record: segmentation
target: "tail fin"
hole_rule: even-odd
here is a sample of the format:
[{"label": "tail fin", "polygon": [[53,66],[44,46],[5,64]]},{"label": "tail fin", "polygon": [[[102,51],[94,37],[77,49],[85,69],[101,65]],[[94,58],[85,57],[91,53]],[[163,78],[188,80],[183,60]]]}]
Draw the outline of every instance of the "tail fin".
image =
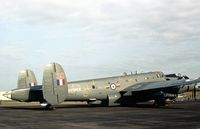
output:
[{"label": "tail fin", "polygon": [[68,91],[67,83],[67,79],[66,78],[65,73],[61,65],[56,63],[51,63],[46,66],[43,75],[43,96],[47,103],[53,105],[54,105],[58,104],[62,102],[66,99]]},{"label": "tail fin", "polygon": [[27,88],[32,86],[36,86],[37,85],[37,81],[34,73],[32,72],[34,71],[28,70],[23,70],[25,71],[21,71],[18,76],[18,87],[16,88],[22,89],[23,88]]}]

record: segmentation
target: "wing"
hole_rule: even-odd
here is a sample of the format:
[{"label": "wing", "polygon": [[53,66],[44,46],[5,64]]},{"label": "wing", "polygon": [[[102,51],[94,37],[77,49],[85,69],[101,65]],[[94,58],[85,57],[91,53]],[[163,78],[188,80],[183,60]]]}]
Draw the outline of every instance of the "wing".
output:
[{"label": "wing", "polygon": [[154,82],[142,83],[130,86],[121,91],[121,94],[125,97],[131,96],[134,99],[139,101],[142,100],[149,100],[154,99],[158,96],[162,94],[162,95],[165,94],[166,96],[168,95],[172,97],[177,97],[175,96],[179,93],[185,92],[189,90],[193,90],[194,86],[198,83],[200,82],[200,81],[199,77],[198,79],[190,81],[184,80],[186,79],[176,80],[172,80],[164,81]]},{"label": "wing", "polygon": [[[168,81],[164,81],[154,82],[142,83],[134,85],[131,86],[121,91],[122,92],[131,93],[129,92],[133,93],[142,92],[155,91],[153,92],[164,90],[164,91],[168,90],[166,91],[174,93],[175,92],[174,88],[178,88],[186,81],[182,80],[172,80]],[[170,90],[168,89],[172,89],[174,90]]]}]

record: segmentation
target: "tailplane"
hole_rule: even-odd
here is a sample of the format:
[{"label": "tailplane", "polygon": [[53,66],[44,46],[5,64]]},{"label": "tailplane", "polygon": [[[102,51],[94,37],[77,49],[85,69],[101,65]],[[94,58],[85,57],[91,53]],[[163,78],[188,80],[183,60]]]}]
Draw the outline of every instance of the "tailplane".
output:
[{"label": "tailplane", "polygon": [[18,76],[18,84],[17,88],[19,89],[26,88],[30,87],[35,86],[37,85],[37,81],[34,73],[32,72],[34,71],[28,70],[23,70],[25,71],[21,71]]}]

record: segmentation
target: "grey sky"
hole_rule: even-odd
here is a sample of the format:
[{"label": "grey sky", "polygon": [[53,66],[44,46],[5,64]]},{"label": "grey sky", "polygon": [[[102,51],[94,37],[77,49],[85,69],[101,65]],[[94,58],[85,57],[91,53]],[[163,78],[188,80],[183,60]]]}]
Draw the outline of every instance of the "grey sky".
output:
[{"label": "grey sky", "polygon": [[17,75],[19,71],[28,68],[34,71],[40,83],[42,79],[43,69],[45,65],[51,62],[57,62],[63,65],[69,80],[75,80],[109,76],[120,74],[126,71],[128,72],[138,70],[143,72],[158,70],[168,73],[181,73],[186,74],[192,77],[196,77],[200,76],[200,54],[199,50],[200,46],[200,0],[127,0],[123,1],[119,0],[27,0],[0,0],[0,63],[0,78],[1,90],[8,90],[16,87]]}]

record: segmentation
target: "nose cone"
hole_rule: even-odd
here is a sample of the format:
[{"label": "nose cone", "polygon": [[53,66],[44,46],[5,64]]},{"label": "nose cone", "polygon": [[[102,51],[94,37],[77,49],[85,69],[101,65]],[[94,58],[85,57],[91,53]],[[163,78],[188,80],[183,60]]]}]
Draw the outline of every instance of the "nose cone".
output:
[{"label": "nose cone", "polygon": [[3,96],[9,99],[11,99],[11,95],[12,91],[9,91],[5,93],[4,92]]}]

